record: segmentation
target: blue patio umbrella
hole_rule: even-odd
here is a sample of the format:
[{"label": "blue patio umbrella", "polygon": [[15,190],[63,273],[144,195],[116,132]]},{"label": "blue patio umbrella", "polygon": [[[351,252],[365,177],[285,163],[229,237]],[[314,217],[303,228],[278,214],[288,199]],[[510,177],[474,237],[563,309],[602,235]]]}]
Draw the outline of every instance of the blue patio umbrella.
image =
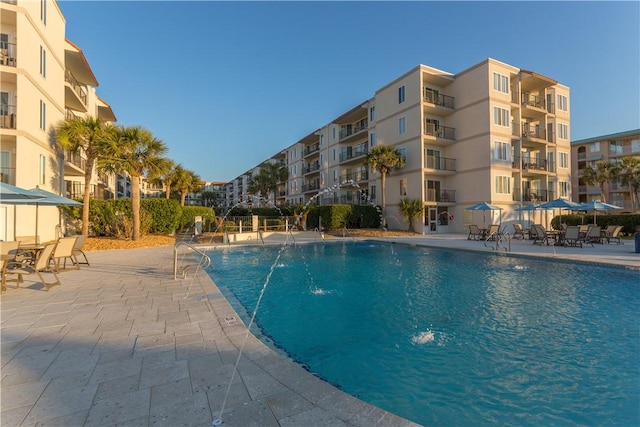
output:
[{"label": "blue patio umbrella", "polygon": [[[532,203],[516,208],[515,211],[522,211],[533,212],[539,210],[545,210],[548,208],[544,208],[540,206],[542,205],[538,203]],[[529,221],[531,222],[530,215],[529,217]]]},{"label": "blue patio umbrella", "polygon": [[562,214],[562,209],[575,210],[579,205],[579,204],[571,201],[560,198],[548,202],[540,205],[541,208],[549,209],[553,209],[557,208],[561,210],[559,215],[560,219],[560,223],[562,224],[561,218]]},{"label": "blue patio umbrella", "polygon": [[[486,202],[481,202],[479,203],[466,208],[466,210],[476,211],[477,210],[483,211],[483,228],[485,225],[485,211],[502,210],[502,208],[488,203]],[[501,223],[501,211],[500,213],[500,225]]]},{"label": "blue patio umbrella", "polygon": [[8,184],[9,183],[0,182],[0,203],[5,204],[19,204],[20,201],[27,200],[31,200],[40,199],[44,196],[33,191],[28,190]]},{"label": "blue patio umbrella", "polygon": [[597,211],[617,210],[624,209],[621,207],[603,202],[595,201],[589,201],[591,202],[582,203],[577,206],[575,210],[590,211],[594,211],[594,224],[597,224]]}]

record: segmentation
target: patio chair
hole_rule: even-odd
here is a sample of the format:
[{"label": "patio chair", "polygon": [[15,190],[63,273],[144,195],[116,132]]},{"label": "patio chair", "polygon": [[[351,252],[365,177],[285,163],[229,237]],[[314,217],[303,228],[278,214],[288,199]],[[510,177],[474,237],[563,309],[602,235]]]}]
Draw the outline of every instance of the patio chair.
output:
[{"label": "patio chair", "polygon": [[582,243],[583,239],[580,236],[580,230],[578,226],[568,226],[565,232],[564,241],[564,246],[582,247]]},{"label": "patio chair", "polygon": [[[61,284],[61,283],[55,271],[50,268],[50,260],[58,243],[55,242],[46,244],[42,250],[40,250],[33,264],[29,265],[16,261],[9,261],[2,275],[2,288],[4,288],[7,280],[6,275],[17,275],[20,277],[23,275],[37,274],[41,282],[48,291],[50,287]],[[46,271],[51,273],[54,276],[55,280],[54,282],[46,282],[41,274]],[[17,280],[16,288],[19,286],[20,280]]]},{"label": "patio chair", "polygon": [[514,232],[514,238],[520,238],[524,240],[525,238],[525,233],[523,228],[521,224],[517,223],[515,223],[513,224]]},{"label": "patio chair", "polygon": [[52,259],[53,264],[56,272],[60,273],[60,265],[61,261],[64,261],[63,265],[63,269],[66,269],[66,260],[68,259],[72,262],[72,266],[76,268],[73,269],[79,269],[79,266],[77,265],[73,256],[73,251],[74,245],[77,239],[76,235],[71,237],[66,237],[60,238],[53,254]]},{"label": "patio chair", "polygon": [[[78,235],[73,248],[73,257],[75,261],[76,265],[85,264],[90,265],[86,256],[82,249],[86,240],[88,236],[86,235]],[[78,258],[81,254],[85,262],[80,262]]]},{"label": "patio chair", "polygon": [[586,243],[590,243],[593,248],[593,243],[602,243],[602,238],[601,227],[599,226],[593,226],[588,229],[588,230],[584,239]]},{"label": "patio chair", "polygon": [[2,272],[2,285],[1,289],[6,291],[5,284],[6,281],[11,281],[22,282],[22,276],[18,275],[17,279],[6,280],[5,275],[5,271],[9,263],[15,261],[18,252],[19,242],[17,241],[10,241],[4,242],[0,242],[0,249]]},{"label": "patio chair", "polygon": [[548,234],[544,227],[540,225],[534,225],[535,231],[535,235],[536,233],[533,243],[533,245],[541,244],[540,245],[544,244],[549,245],[549,241],[551,240],[555,241],[554,237]]},{"label": "patio chair", "polygon": [[622,244],[620,234],[624,226],[616,225],[618,226],[608,226],[606,230],[604,232],[604,237],[606,240],[609,245],[613,239],[617,245],[618,244]]},{"label": "patio chair", "polygon": [[479,240],[484,235],[476,224],[470,224],[469,227],[469,234],[467,238],[469,240]]},{"label": "patio chair", "polygon": [[496,224],[492,224],[489,228],[486,237],[487,240],[494,241],[498,239],[501,235],[500,229],[500,225]]}]

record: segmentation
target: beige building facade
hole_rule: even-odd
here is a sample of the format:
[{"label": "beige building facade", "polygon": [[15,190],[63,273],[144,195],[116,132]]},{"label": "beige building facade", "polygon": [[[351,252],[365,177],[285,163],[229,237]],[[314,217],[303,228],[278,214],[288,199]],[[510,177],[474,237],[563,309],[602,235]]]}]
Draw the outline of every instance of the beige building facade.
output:
[{"label": "beige building facade", "polygon": [[[77,116],[96,116],[108,121],[116,120],[110,106],[96,95],[98,83],[81,49],[65,38],[65,19],[57,3],[53,0],[37,1],[2,0],[0,6],[0,163],[1,181],[27,189],[38,187],[66,197],[81,197],[84,186],[84,154],[63,153],[56,145],[54,129],[63,119]],[[2,204],[0,208],[0,239],[12,240],[17,236],[35,235],[36,209],[32,206],[14,206]],[[62,220],[56,207],[39,206],[38,210],[38,235],[42,242],[56,237]],[[92,189],[93,197],[99,198],[110,197],[114,192],[115,178],[94,174]]]},{"label": "beige building facade", "polygon": [[[633,157],[640,158],[640,129],[627,131],[584,139],[571,142],[572,158],[572,168],[575,172],[572,176],[572,185],[574,197],[574,201],[582,203],[595,200],[601,201],[601,193],[599,185],[587,185],[583,179],[584,169],[588,166],[595,168],[596,163],[603,161],[618,165],[626,157]],[[628,184],[624,183],[619,179],[604,184],[606,202],[623,208],[623,211],[615,212],[633,212],[637,210],[638,206],[634,208]]]},{"label": "beige building facade", "polygon": [[[462,232],[471,223],[493,222],[528,221],[530,216],[515,209],[529,204],[545,202],[560,197],[571,200],[570,89],[554,79],[489,58],[457,74],[419,65],[375,92],[374,96],[298,141],[280,153],[290,171],[285,193],[278,201],[286,204],[325,203],[381,203],[381,182],[379,174],[364,166],[364,159],[372,146],[383,144],[397,148],[406,159],[406,167],[391,172],[386,183],[387,222],[390,228],[404,229],[408,227],[398,208],[401,198],[420,199],[425,210],[413,227],[424,232]],[[473,212],[465,209],[483,200],[503,209],[493,212]],[[534,222],[547,223],[549,213],[538,212]],[[246,173],[230,183],[230,188],[243,177],[250,179],[250,174]],[[233,197],[240,193],[229,190],[227,194]]]}]

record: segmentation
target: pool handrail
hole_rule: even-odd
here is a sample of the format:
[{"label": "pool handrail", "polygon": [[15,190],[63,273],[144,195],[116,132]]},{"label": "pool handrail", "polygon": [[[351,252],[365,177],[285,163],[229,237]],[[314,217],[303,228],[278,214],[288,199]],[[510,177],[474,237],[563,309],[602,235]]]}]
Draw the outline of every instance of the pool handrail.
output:
[{"label": "pool handrail", "polygon": [[199,268],[204,269],[208,268],[211,264],[211,260],[209,256],[196,248],[190,243],[183,241],[179,241],[174,245],[173,252],[174,257],[173,274],[174,280],[177,280],[178,272],[178,249],[180,246],[184,246],[188,248],[193,252],[201,256],[199,260],[196,264],[188,264],[181,268],[182,279],[185,279],[187,270],[192,267]]}]

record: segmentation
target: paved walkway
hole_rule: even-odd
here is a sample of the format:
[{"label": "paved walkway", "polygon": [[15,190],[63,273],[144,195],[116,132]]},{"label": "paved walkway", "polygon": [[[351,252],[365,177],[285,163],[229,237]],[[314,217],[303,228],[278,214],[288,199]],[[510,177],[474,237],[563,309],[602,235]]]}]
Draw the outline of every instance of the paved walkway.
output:
[{"label": "paved walkway", "polygon": [[[223,426],[408,426],[414,424],[365,403],[334,388],[268,348],[250,334],[209,277],[200,272],[194,279],[173,280],[172,247],[149,249],[89,252],[90,266],[82,266],[81,270],[60,273],[62,285],[45,292],[40,284],[27,278],[19,289],[11,282],[1,298],[1,413],[1,426],[179,426],[211,426],[213,420],[219,417],[225,395],[230,391],[222,416]],[[534,246],[528,241],[512,241],[511,253],[610,263],[640,268],[640,254],[634,253],[634,241],[626,241],[624,245],[598,245],[582,248]],[[391,239],[402,242],[493,252],[481,242],[467,241],[465,235],[433,235]],[[235,374],[234,367],[245,338],[243,354]]]}]

